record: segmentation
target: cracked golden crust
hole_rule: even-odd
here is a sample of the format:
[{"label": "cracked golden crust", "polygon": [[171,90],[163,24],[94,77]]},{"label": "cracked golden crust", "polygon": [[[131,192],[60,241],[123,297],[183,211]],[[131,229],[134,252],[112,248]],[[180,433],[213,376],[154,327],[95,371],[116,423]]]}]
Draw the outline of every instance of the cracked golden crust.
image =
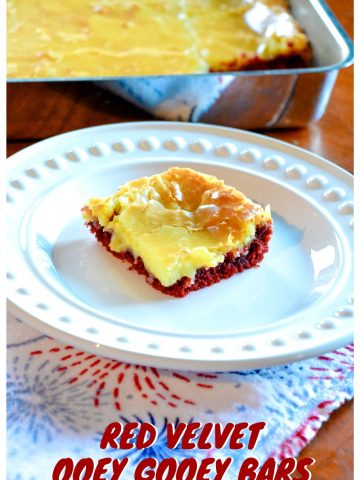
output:
[{"label": "cracked golden crust", "polygon": [[236,237],[245,221],[255,220],[256,224],[263,223],[271,218],[269,212],[250,200],[242,193],[233,187],[225,185],[223,181],[213,176],[203,174],[189,168],[174,167],[160,174],[134,180],[120,187],[114,195],[104,200],[98,199],[91,199],[86,210],[89,216],[88,220],[97,219],[101,225],[106,227],[114,216],[120,214],[123,209],[136,206],[138,211],[151,222],[150,228],[154,228],[164,225],[170,225],[184,228],[194,231],[205,230],[215,237],[225,240],[229,235]]}]

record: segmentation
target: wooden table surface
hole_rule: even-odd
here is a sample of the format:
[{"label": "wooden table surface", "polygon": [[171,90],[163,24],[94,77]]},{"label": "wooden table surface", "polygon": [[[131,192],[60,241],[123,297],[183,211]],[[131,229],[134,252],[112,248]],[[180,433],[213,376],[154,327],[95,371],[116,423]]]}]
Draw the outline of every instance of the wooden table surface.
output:
[{"label": "wooden table surface", "polygon": [[[106,92],[87,82],[68,82],[64,83],[44,83],[8,84],[8,132],[8,155],[47,137],[75,129],[96,125],[128,121],[151,120],[151,116],[125,101]],[[268,135],[297,145],[319,154],[353,172],[353,68],[351,67],[340,72],[335,88],[326,113],[319,122],[303,129],[262,132]],[[353,402],[348,402],[336,411],[308,447],[304,449],[301,456],[313,457],[317,460],[312,470],[314,480],[353,480]],[[328,3],[349,34],[353,38],[353,0],[328,0]]]}]

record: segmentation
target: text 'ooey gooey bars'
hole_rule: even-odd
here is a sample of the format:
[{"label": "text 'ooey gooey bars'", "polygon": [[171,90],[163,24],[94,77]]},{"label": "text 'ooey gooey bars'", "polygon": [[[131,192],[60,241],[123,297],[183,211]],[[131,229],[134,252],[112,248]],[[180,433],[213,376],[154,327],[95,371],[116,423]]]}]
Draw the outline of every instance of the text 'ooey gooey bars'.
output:
[{"label": "text 'ooey gooey bars'", "polygon": [[113,195],[103,199],[92,198],[82,209],[84,221],[101,244],[116,257],[131,264],[130,269],[144,275],[151,286],[163,293],[177,297],[183,297],[192,291],[209,286],[246,269],[258,266],[267,251],[272,232],[272,221],[269,207],[264,208],[254,203],[235,188],[225,185],[223,181],[187,168],[174,167],[160,174],[131,181],[123,185]]}]

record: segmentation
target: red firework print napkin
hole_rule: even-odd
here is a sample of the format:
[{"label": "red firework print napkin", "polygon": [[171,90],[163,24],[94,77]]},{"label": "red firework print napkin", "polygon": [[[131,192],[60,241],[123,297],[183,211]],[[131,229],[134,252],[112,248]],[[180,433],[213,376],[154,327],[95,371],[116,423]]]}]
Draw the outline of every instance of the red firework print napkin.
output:
[{"label": "red firework print napkin", "polygon": [[[127,480],[133,478],[133,469],[143,457],[167,458],[174,457],[180,460],[189,456],[189,451],[180,449],[168,450],[166,439],[166,425],[170,422],[245,422],[252,423],[266,421],[267,425],[254,452],[226,450],[211,452],[212,457],[234,457],[234,468],[248,456],[255,456],[262,463],[270,456],[279,459],[295,456],[312,439],[331,412],[353,396],[353,347],[350,345],[320,357],[284,366],[242,372],[214,373],[179,372],[128,364],[90,354],[41,335],[18,319],[8,314],[7,369],[8,453],[8,480],[38,480],[49,479],[55,465],[60,458],[69,457],[76,459],[91,457],[95,460],[104,457],[104,452],[98,447],[104,428],[111,422],[150,422],[158,428],[159,436],[151,451],[107,451],[106,455],[115,458],[130,456],[129,468],[121,478]],[[191,450],[190,455],[200,459],[210,455],[207,451]],[[230,468],[227,478],[236,478]]]}]

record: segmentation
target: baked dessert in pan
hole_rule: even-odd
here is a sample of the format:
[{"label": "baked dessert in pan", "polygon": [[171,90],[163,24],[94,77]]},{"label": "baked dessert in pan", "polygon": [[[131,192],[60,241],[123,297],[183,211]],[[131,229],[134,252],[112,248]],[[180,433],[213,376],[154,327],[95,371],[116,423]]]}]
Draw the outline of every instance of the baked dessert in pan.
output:
[{"label": "baked dessert in pan", "polygon": [[9,78],[75,78],[185,74],[271,68],[282,68],[308,65],[311,57],[311,50],[308,38],[291,14],[287,1],[280,0],[75,0],[49,1],[41,0],[7,0],[7,69]]},{"label": "baked dessert in pan", "polygon": [[209,286],[242,271],[259,265],[268,249],[272,231],[272,220],[269,206],[264,208],[253,202],[235,188],[225,185],[223,181],[188,168],[175,167],[159,174],[134,180],[123,185],[112,195],[103,199],[91,198],[81,211],[86,224],[97,239],[108,251],[121,260],[130,264],[130,269],[144,275],[147,282],[154,288],[166,294],[182,298],[190,292]]}]

